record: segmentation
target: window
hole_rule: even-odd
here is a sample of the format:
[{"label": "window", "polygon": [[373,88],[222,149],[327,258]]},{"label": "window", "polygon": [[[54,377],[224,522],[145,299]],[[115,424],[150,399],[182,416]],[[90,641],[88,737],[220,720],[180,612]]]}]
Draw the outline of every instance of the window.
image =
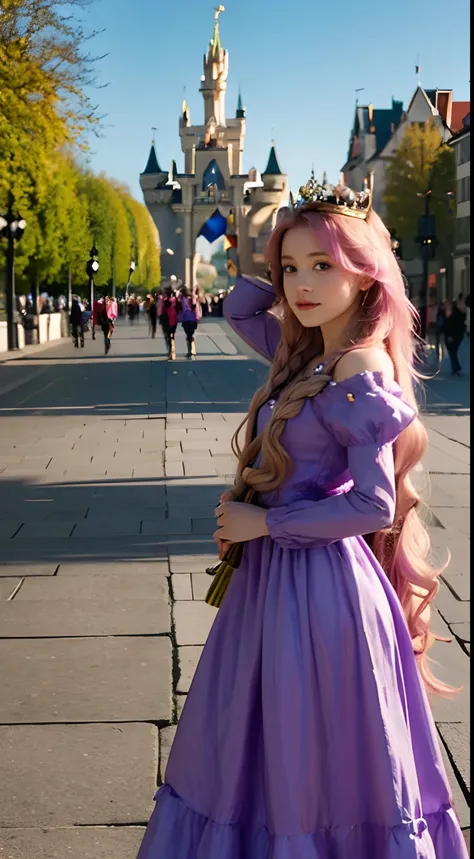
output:
[{"label": "window", "polygon": [[457,203],[466,202],[470,200],[470,176],[468,176],[458,180],[457,185]]},{"label": "window", "polygon": [[470,161],[470,133],[466,138],[462,139],[457,146],[457,164],[460,165]]},{"label": "window", "polygon": [[465,217],[456,219],[456,245],[462,245],[470,243],[470,216]]}]

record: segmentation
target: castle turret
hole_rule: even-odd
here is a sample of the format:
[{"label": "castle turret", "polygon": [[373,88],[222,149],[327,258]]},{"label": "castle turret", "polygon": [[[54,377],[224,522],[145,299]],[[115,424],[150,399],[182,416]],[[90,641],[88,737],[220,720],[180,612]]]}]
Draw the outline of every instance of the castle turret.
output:
[{"label": "castle turret", "polygon": [[287,177],[281,170],[278,160],[274,144],[272,143],[267,165],[262,174],[263,188],[267,191],[281,191]]},{"label": "castle turret", "polygon": [[168,171],[163,171],[159,164],[154,143],[152,143],[147,163],[145,169],[141,175],[140,173],[140,184],[144,194],[157,188],[163,187],[168,183]]}]

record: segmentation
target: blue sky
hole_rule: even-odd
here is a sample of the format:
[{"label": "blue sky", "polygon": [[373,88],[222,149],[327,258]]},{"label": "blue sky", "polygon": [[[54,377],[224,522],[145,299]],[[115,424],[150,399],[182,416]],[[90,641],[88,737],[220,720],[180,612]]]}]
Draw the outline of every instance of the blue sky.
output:
[{"label": "blue sky", "polygon": [[[247,131],[244,155],[244,172],[254,165],[263,171],[273,136],[282,170],[288,173],[293,191],[306,181],[314,161],[317,177],[326,169],[329,180],[336,180],[345,158],[354,115],[356,88],[366,88],[359,96],[361,103],[372,102],[376,108],[390,107],[392,95],[407,105],[417,85],[415,66],[419,61],[423,87],[453,88],[455,101],[469,99],[469,0],[398,0],[397,4],[381,0],[321,2],[307,0],[223,0],[227,10],[220,17],[221,42],[230,54],[226,115],[234,117],[239,85],[247,113]],[[184,169],[178,134],[178,121],[185,86],[192,124],[202,123],[203,103],[199,91],[203,57],[213,30],[213,3],[202,0],[134,0],[96,0],[86,15],[86,23],[100,32],[93,44],[93,53],[108,55],[95,68],[101,83],[108,85],[92,94],[105,117],[101,139],[91,139],[90,166],[128,184],[136,198],[141,199],[138,177],[145,166],[151,142],[151,126],[157,126],[156,145],[160,165],[166,170],[174,157],[180,170]]]}]

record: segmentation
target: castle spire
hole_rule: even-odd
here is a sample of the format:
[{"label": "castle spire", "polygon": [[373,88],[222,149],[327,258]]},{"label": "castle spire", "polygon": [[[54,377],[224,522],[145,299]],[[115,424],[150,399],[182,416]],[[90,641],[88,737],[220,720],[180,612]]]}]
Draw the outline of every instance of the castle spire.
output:
[{"label": "castle spire", "polygon": [[237,106],[236,114],[236,118],[241,118],[241,119],[245,118],[245,109],[243,105],[241,93],[240,88],[239,90]]},{"label": "castle spire", "polygon": [[204,73],[201,77],[201,84],[200,91],[203,95],[205,112],[204,123],[206,124],[211,120],[218,126],[225,126],[225,92],[227,83],[228,67],[228,53],[221,47],[219,28],[219,16],[226,8],[219,4],[214,11],[214,26],[213,37],[210,41],[208,52],[204,57]]},{"label": "castle spire", "polygon": [[210,43],[209,52],[214,58],[218,57],[221,50],[219,27],[219,23],[218,22],[219,16],[225,9],[224,5],[219,4],[214,11],[214,26],[213,37]]},{"label": "castle spire", "polygon": [[155,146],[155,142],[153,141],[150,151],[146,167],[142,175],[159,174],[163,172],[160,166],[157,158]]},{"label": "castle spire", "polygon": [[266,168],[262,175],[283,175],[279,165],[274,144],[272,143],[268,161]]}]

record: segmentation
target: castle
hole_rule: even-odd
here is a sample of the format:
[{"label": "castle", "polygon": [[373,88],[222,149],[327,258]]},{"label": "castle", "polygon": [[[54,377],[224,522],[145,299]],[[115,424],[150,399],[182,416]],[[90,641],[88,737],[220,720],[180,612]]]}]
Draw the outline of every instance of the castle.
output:
[{"label": "castle", "polygon": [[235,274],[238,260],[242,271],[265,275],[264,247],[275,222],[277,210],[288,200],[288,177],[281,171],[273,143],[267,165],[258,183],[254,167],[246,174],[242,172],[246,117],[240,93],[234,118],[226,118],[225,99],[229,62],[228,52],[221,47],[218,18],[224,7],[218,6],[214,15],[214,29],[204,61],[200,90],[204,103],[204,124],[192,126],[187,102],[183,101],[179,125],[179,132],[184,159],[184,172],[178,174],[174,160],[171,171],[163,170],[159,163],[153,142],[147,164],[139,179],[144,199],[160,234],[162,278],[166,280],[173,274],[189,286],[195,283],[195,244],[198,236],[203,236],[211,242],[224,235],[230,273]]}]

